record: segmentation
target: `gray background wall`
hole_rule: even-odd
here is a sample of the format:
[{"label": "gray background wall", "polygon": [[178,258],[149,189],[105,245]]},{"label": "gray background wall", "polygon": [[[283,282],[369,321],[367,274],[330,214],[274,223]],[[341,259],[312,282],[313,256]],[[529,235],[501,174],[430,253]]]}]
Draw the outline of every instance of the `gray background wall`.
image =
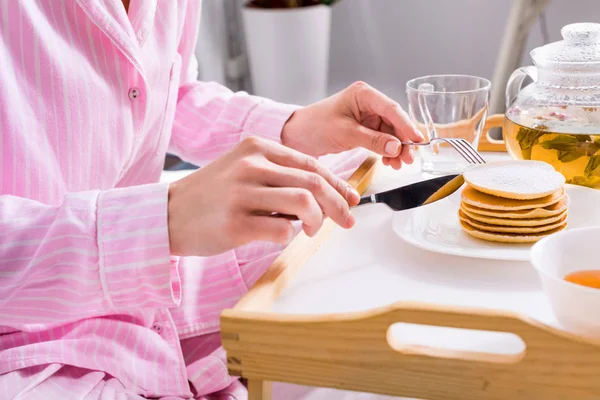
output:
[{"label": "gray background wall", "polygon": [[[511,3],[511,0],[341,0],[334,6],[332,26],[329,79],[329,92],[333,93],[356,80],[364,80],[405,105],[404,83],[415,76],[438,73],[461,73],[478,75],[490,79],[493,73],[495,61]],[[199,79],[224,82],[223,65],[225,30],[222,18],[223,0],[204,0],[203,20],[197,52],[200,60],[201,75]],[[552,0],[545,13],[550,41],[560,40],[560,27],[573,22],[600,22],[600,0]],[[528,53],[531,49],[544,44],[539,22],[531,30],[522,60],[522,65],[531,64]],[[246,0],[237,0],[241,6]]]},{"label": "gray background wall", "polygon": [[[331,93],[358,79],[363,80],[384,91],[404,105],[404,83],[415,76],[439,73],[462,73],[478,75],[491,79],[497,54],[510,6],[510,0],[343,0],[335,6],[333,16],[329,84]],[[552,0],[545,13],[550,41],[561,40],[560,27],[573,22],[600,22],[600,0]],[[531,64],[528,51],[544,43],[538,21],[531,31],[522,60],[523,65]]]}]

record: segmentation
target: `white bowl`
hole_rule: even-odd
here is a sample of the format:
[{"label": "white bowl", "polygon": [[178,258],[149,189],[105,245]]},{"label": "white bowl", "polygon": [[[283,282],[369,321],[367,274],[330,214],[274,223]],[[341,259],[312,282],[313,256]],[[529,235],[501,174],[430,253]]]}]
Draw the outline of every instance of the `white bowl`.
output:
[{"label": "white bowl", "polygon": [[549,300],[560,325],[566,330],[582,336],[600,339],[600,290],[583,286],[565,281],[563,277],[572,272],[582,270],[600,270],[600,226],[573,229],[568,229],[549,236],[534,244],[531,250],[531,262],[540,276],[543,289]]}]

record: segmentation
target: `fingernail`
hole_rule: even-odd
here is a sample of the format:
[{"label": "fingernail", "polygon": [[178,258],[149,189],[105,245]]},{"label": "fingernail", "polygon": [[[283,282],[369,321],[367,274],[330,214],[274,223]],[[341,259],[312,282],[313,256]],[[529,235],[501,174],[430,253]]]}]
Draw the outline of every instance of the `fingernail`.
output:
[{"label": "fingernail", "polygon": [[315,232],[314,232],[305,224],[302,225],[303,230],[307,236],[312,237],[315,235]]},{"label": "fingernail", "polygon": [[345,221],[346,226],[349,228],[350,228],[354,225],[355,221],[353,214],[349,213],[346,218]]},{"label": "fingernail", "polygon": [[418,129],[417,128],[413,123],[412,128],[413,130],[416,135],[422,139],[424,139],[424,136],[422,132]]},{"label": "fingernail", "polygon": [[396,156],[398,152],[400,145],[397,141],[388,141],[385,146],[385,151],[387,155],[392,156]]},{"label": "fingernail", "polygon": [[351,204],[355,203],[360,199],[360,195],[358,193],[352,186],[348,184],[346,187],[346,200]]}]

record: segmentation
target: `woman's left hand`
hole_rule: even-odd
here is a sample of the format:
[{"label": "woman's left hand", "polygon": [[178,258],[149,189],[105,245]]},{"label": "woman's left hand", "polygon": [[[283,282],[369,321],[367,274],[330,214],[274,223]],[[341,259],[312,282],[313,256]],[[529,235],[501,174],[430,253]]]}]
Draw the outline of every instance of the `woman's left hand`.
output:
[{"label": "woman's left hand", "polygon": [[344,90],[321,101],[295,111],[284,126],[281,137],[284,145],[316,157],[328,154],[337,153],[359,147],[364,147],[382,156],[384,164],[399,170],[403,162],[409,164],[414,161],[409,146],[402,146],[400,141],[422,142],[423,137],[410,121],[409,117],[399,104],[365,83],[356,82]]}]

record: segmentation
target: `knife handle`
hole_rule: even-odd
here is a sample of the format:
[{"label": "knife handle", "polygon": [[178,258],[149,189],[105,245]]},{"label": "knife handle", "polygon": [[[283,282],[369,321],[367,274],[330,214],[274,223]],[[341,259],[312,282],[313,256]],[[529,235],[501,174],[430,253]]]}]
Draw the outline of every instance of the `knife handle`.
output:
[{"label": "knife handle", "polygon": [[361,198],[358,204],[356,205],[358,206],[366,204],[373,204],[378,203],[378,200],[376,194],[372,194],[370,195],[361,197]]},{"label": "knife handle", "polygon": [[[366,204],[374,204],[379,202],[379,201],[376,194],[372,194],[370,195],[361,197],[359,202],[355,207]],[[283,218],[287,219],[291,221],[297,221],[298,217],[297,216],[278,213],[270,213],[269,216],[279,218]]]}]

